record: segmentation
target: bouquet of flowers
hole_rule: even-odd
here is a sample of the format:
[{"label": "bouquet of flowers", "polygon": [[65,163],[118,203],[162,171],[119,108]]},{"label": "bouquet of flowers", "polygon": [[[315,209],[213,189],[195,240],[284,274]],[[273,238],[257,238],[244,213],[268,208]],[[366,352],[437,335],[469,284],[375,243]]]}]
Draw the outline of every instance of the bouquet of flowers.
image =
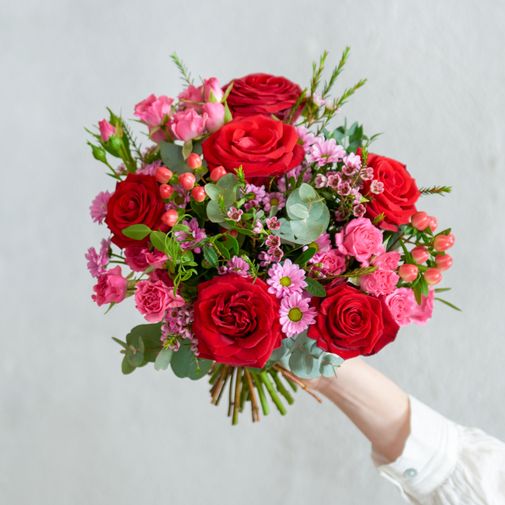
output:
[{"label": "bouquet of flowers", "polygon": [[128,374],[152,361],[156,370],[171,369],[176,376],[196,380],[208,375],[213,405],[228,397],[228,413],[234,425],[248,403],[255,422],[274,405],[282,415],[299,386],[315,396],[302,379],[331,376],[344,359],[375,354],[395,339],[401,326],[424,323],[431,318],[435,298],[455,308],[436,294],[444,270],[450,268],[453,258],[446,252],[455,243],[450,228],[438,231],[437,219],[416,207],[422,194],[443,194],[451,190],[445,186],[419,188],[403,163],[368,151],[375,136],[367,136],[359,123],[331,126],[344,103],[366,82],[361,80],[335,97],[331,94],[348,58],[348,47],[325,81],[323,77],[327,52],[314,64],[311,81],[305,89],[283,77],[256,72],[222,86],[214,76],[196,84],[177,55],[171,55],[186,85],[176,99],[152,94],[134,106],[134,117],[147,129],[148,145],[141,148],[126,120],[111,111],[92,134],[91,152],[116,182],[114,190],[99,193],[90,206],[92,220],[109,228],[99,248],[90,248],[86,255],[89,271],[96,280],[92,298],[98,305],[111,307],[130,298],[147,323],[134,327],[123,340],[114,338],[123,352],[122,372]]}]

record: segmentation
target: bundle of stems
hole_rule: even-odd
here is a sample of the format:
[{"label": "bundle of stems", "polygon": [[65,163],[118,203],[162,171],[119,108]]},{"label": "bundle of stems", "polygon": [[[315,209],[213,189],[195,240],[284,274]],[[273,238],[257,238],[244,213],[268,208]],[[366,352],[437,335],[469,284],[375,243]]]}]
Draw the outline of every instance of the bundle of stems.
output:
[{"label": "bundle of stems", "polygon": [[[211,403],[218,406],[223,396],[228,397],[228,415],[231,419],[233,425],[238,424],[239,414],[243,412],[246,404],[250,402],[252,421],[257,423],[260,419],[260,411],[266,416],[270,411],[270,399],[282,416],[287,413],[286,407],[283,401],[290,405],[294,403],[292,393],[296,392],[299,387],[315,398],[318,402],[322,401],[304,382],[291,372],[279,364],[263,369],[243,367],[237,367],[229,365],[214,363],[209,372],[210,377],[209,381],[210,385]],[[224,394],[228,388],[227,395]]]}]

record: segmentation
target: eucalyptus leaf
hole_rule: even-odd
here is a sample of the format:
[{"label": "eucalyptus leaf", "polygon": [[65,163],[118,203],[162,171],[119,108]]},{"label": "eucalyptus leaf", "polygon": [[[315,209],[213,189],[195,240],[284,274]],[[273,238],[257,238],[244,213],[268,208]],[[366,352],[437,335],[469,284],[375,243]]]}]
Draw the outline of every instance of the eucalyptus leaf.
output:
[{"label": "eucalyptus leaf", "polygon": [[211,360],[200,359],[195,356],[191,349],[191,345],[187,342],[183,342],[178,351],[173,353],[170,365],[175,375],[180,378],[189,378],[192,380],[197,380],[206,375],[212,364]]},{"label": "eucalyptus leaf", "polygon": [[190,172],[191,170],[187,165],[183,157],[182,151],[182,147],[176,144],[163,141],[159,144],[161,158],[164,164],[174,172],[179,173]]},{"label": "eucalyptus leaf", "polygon": [[163,348],[158,354],[155,360],[154,364],[154,368],[159,371],[160,370],[166,370],[170,364],[173,353],[173,351],[167,348]]}]

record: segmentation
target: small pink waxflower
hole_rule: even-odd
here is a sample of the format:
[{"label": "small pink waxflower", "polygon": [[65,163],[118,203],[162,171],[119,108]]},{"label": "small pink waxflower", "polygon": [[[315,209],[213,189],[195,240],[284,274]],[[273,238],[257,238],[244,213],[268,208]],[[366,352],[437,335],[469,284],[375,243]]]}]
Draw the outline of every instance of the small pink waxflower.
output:
[{"label": "small pink waxflower", "polygon": [[345,226],[343,230],[335,235],[336,246],[343,255],[352,256],[364,266],[369,266],[369,261],[372,256],[376,256],[384,252],[382,231],[375,226],[368,218],[358,218],[351,221]]},{"label": "small pink waxflower", "polygon": [[334,173],[329,173],[327,176],[327,186],[336,191],[340,185],[342,181],[342,176],[338,173],[332,172]]},{"label": "small pink waxflower", "polygon": [[120,266],[116,266],[115,268],[101,273],[98,277],[97,283],[93,288],[94,294],[92,294],[92,300],[96,302],[98,306],[99,306],[109,303],[120,303],[126,296],[128,282],[126,278],[123,277]]},{"label": "small pink waxflower", "polygon": [[266,238],[265,243],[269,248],[275,248],[280,247],[281,243],[281,240],[279,236],[274,235],[270,235]]},{"label": "small pink waxflower", "polygon": [[342,196],[347,196],[351,194],[352,189],[350,183],[346,181],[343,181],[338,184],[337,191],[337,193]]},{"label": "small pink waxflower", "polygon": [[344,166],[342,170],[345,175],[350,177],[356,174],[360,170],[362,165],[361,161],[361,157],[353,153],[350,153],[343,158]]},{"label": "small pink waxflower", "polygon": [[225,266],[219,267],[218,271],[221,275],[229,273],[235,273],[243,277],[249,277],[250,275],[249,270],[250,272],[250,267],[249,263],[242,258],[237,256],[235,256],[229,260]]},{"label": "small pink waxflower", "polygon": [[240,221],[243,214],[243,210],[232,207],[227,211],[227,217],[232,220],[236,222]]},{"label": "small pink waxflower", "polygon": [[377,195],[382,193],[384,190],[384,183],[380,181],[376,180],[371,181],[370,190],[372,193]]},{"label": "small pink waxflower", "polygon": [[199,114],[193,109],[187,109],[185,110],[179,111],[174,114],[170,125],[173,133],[176,139],[181,140],[185,142],[200,136],[205,132],[205,117]]},{"label": "small pink waxflower", "polygon": [[267,193],[263,200],[264,209],[268,212],[273,208],[277,208],[279,210],[284,208],[286,200],[284,194],[280,192],[274,192],[270,193]]},{"label": "small pink waxflower", "polygon": [[97,194],[93,200],[90,206],[90,214],[93,221],[102,224],[106,218],[107,212],[107,205],[112,193],[104,191]]},{"label": "small pink waxflower", "polygon": [[100,248],[98,252],[94,247],[90,247],[87,251],[85,255],[87,262],[87,267],[90,273],[93,277],[97,277],[103,273],[104,273],[106,265],[108,264],[109,258],[108,254],[110,246],[110,240],[102,239]]},{"label": "small pink waxflower", "polygon": [[360,218],[364,216],[366,212],[366,208],[363,204],[359,203],[358,203],[353,206],[353,214],[356,218]]},{"label": "small pink waxflower", "polygon": [[264,231],[264,229],[263,225],[260,220],[257,220],[252,230],[254,234],[259,234]]},{"label": "small pink waxflower", "polygon": [[116,130],[114,126],[105,119],[102,119],[98,124],[101,138],[103,142],[107,142],[111,136],[113,136],[116,132]]},{"label": "small pink waxflower", "polygon": [[315,163],[319,166],[336,163],[342,160],[346,154],[345,148],[337,144],[335,139],[330,139],[326,140],[321,137],[316,137],[315,142],[311,145],[309,153],[309,161]]},{"label": "small pink waxflower", "polygon": [[293,263],[290,259],[286,259],[281,266],[281,264],[273,265],[268,271],[269,278],[266,281],[269,286],[268,291],[279,298],[287,296],[294,293],[301,293],[307,285],[305,278],[305,272],[297,265]]},{"label": "small pink waxflower", "polygon": [[276,216],[272,216],[274,217],[268,218],[266,220],[266,224],[268,229],[272,231],[280,230],[281,224]]},{"label": "small pink waxflower", "polygon": [[317,313],[316,309],[310,306],[310,298],[305,298],[299,293],[292,293],[282,299],[279,312],[280,316],[280,321],[283,331],[287,337],[292,337],[306,330],[310,325],[314,323]]},{"label": "small pink waxflower", "polygon": [[320,189],[326,187],[328,183],[328,178],[323,174],[317,174],[314,180],[314,186],[318,189]]},{"label": "small pink waxflower", "polygon": [[171,107],[173,103],[173,99],[166,96],[157,97],[153,93],[145,99],[135,105],[134,111],[134,115],[147,125],[150,129],[153,128],[158,127],[164,123],[171,113]]},{"label": "small pink waxflower", "polygon": [[360,176],[363,181],[369,181],[373,179],[374,175],[374,171],[372,167],[365,167],[360,170]]}]

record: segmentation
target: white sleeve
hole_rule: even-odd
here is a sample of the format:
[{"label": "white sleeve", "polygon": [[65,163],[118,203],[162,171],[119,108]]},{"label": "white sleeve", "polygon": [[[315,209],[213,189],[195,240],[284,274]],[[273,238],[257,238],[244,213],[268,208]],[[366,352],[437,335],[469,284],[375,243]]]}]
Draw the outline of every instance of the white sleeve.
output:
[{"label": "white sleeve", "polygon": [[505,444],[478,429],[462,427],[445,418],[411,396],[410,401],[411,413],[410,434],[402,454],[397,460],[390,464],[385,464],[377,454],[371,454],[380,474],[398,486],[407,502],[418,505],[505,505]]}]

